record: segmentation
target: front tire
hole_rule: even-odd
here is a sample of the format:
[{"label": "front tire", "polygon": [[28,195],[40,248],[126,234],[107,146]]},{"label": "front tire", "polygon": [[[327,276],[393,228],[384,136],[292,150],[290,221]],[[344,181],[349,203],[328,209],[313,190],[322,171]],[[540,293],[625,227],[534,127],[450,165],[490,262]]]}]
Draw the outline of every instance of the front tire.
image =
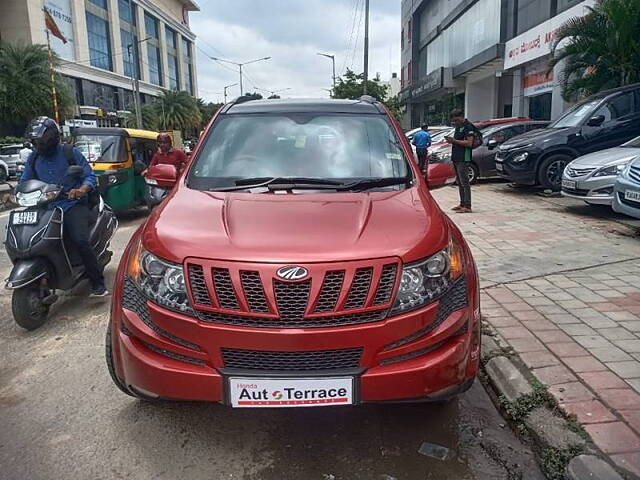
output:
[{"label": "front tire", "polygon": [[470,184],[475,184],[478,182],[479,176],[479,170],[478,166],[473,163],[470,163],[469,166],[468,170],[469,180]]},{"label": "front tire", "polygon": [[45,323],[48,316],[50,305],[46,305],[42,300],[40,287],[37,283],[13,291],[12,298],[12,311],[14,319],[19,326],[29,331],[37,329]]},{"label": "front tire", "polygon": [[554,191],[559,191],[561,188],[562,177],[565,167],[574,159],[568,155],[562,154],[555,154],[557,155],[552,155],[545,159],[540,166],[538,174],[538,181],[540,185],[546,189],[550,189]]}]

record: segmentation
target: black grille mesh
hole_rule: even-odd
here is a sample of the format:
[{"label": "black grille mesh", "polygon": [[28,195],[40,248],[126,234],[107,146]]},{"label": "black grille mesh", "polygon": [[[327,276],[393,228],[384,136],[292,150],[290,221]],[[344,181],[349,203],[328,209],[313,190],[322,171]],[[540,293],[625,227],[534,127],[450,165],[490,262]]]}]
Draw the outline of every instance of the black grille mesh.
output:
[{"label": "black grille mesh", "polygon": [[142,343],[150,350],[160,355],[180,361],[196,365],[205,365],[205,362],[202,360],[190,357],[173,352],[157,347],[146,342]]},{"label": "black grille mesh", "polygon": [[308,317],[295,321],[290,320],[286,321],[279,318],[263,318],[252,316],[200,311],[196,312],[200,321],[209,323],[268,328],[316,328],[359,324],[380,321],[386,318],[388,312],[386,309],[376,311],[317,317],[312,318]]},{"label": "black grille mesh", "polygon": [[223,348],[222,351],[225,368],[235,368],[248,370],[291,371],[309,371],[359,368],[363,348],[356,348],[336,350],[283,352],[244,350]]},{"label": "black grille mesh", "polygon": [[436,318],[432,323],[408,336],[386,346],[384,350],[389,350],[411,342],[429,333],[439,326],[453,312],[467,306],[467,286],[465,277],[461,277],[455,281],[450,289],[439,300],[438,312]]},{"label": "black grille mesh", "polygon": [[370,287],[373,270],[370,266],[366,268],[361,268],[356,270],[345,306],[345,309],[363,308],[368,295]]},{"label": "black grille mesh", "polygon": [[197,345],[175,336],[156,325],[151,319],[146,299],[130,278],[126,277],[124,283],[122,302],[123,307],[133,312],[151,329],[156,333],[180,345],[193,350],[199,351],[200,349]]},{"label": "black grille mesh", "polygon": [[189,273],[191,290],[195,303],[202,305],[211,306],[211,302],[205,280],[203,268],[199,265],[189,265],[188,268]]},{"label": "black grille mesh", "polygon": [[310,289],[312,281],[308,280],[301,282],[285,282],[274,280],[274,290],[281,322],[286,323],[294,323],[303,321],[309,298]]},{"label": "black grille mesh", "polygon": [[383,267],[379,283],[373,303],[375,305],[387,304],[391,299],[391,297],[395,284],[397,268],[397,264],[388,264]]},{"label": "black grille mesh", "polygon": [[241,274],[241,280],[245,297],[252,312],[261,313],[269,313],[269,308],[259,273],[254,271],[243,271]]},{"label": "black grille mesh", "polygon": [[344,279],[344,271],[331,271],[326,273],[318,300],[315,307],[314,312],[318,313],[334,311],[341,292]]},{"label": "black grille mesh", "polygon": [[239,303],[232,283],[228,269],[214,268],[213,271],[213,277],[216,294],[221,308],[235,310],[239,310]]}]

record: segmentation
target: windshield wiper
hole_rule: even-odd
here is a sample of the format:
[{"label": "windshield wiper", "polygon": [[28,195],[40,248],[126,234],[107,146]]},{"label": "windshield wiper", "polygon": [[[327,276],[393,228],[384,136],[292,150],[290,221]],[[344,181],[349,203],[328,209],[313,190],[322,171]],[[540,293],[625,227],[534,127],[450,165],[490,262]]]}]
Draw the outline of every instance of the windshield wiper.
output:
[{"label": "windshield wiper", "polygon": [[289,184],[273,183],[269,184],[267,188],[271,191],[286,190],[323,190],[346,191],[360,191],[378,187],[384,187],[403,184],[407,185],[410,180],[406,178],[390,177],[384,178],[370,178],[347,183],[343,183],[327,181],[315,183],[302,182]]},{"label": "windshield wiper", "polygon": [[378,187],[385,187],[397,185],[409,185],[411,180],[410,178],[404,177],[382,177],[380,178],[371,178],[343,184],[337,189],[342,190],[358,191]]},{"label": "windshield wiper", "polygon": [[344,185],[341,182],[316,178],[298,177],[256,177],[252,178],[245,178],[236,180],[236,186],[219,188],[215,188],[215,191],[237,191],[255,188],[268,187],[275,185],[282,188],[275,188],[272,190],[278,190],[298,188],[299,186],[308,187],[315,186],[335,188],[338,186]]}]

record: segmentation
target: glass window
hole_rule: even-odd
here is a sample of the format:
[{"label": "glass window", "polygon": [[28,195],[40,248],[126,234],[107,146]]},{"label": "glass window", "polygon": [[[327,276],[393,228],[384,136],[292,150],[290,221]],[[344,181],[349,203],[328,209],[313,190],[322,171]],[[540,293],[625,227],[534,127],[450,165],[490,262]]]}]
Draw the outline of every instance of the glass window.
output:
[{"label": "glass window", "polygon": [[166,41],[168,46],[174,49],[177,49],[177,35],[175,31],[168,27],[166,27]]},{"label": "glass window", "polygon": [[147,34],[153,38],[157,39],[159,38],[158,29],[158,21],[147,13],[145,11],[145,30]]},{"label": "glass window", "polygon": [[[125,76],[131,77],[135,75],[138,80],[140,77],[140,70],[136,60],[137,60],[139,55],[137,37],[130,32],[125,30],[121,30],[121,46],[123,54],[124,70]],[[132,45],[131,51],[129,51],[128,45]]]},{"label": "glass window", "polygon": [[614,117],[612,118],[620,118],[631,114],[633,110],[633,98],[632,91],[618,96],[611,100],[610,104]]},{"label": "glass window", "polygon": [[520,34],[547,20],[551,17],[551,0],[519,0],[518,5],[518,34]]},{"label": "glass window", "polygon": [[162,72],[161,63],[160,52],[159,48],[151,44],[147,44],[148,58],[148,63],[150,78],[151,83],[158,85],[163,85],[162,80]]},{"label": "glass window", "polygon": [[129,0],[118,0],[118,4],[119,12],[120,19],[133,25],[135,25],[136,22],[134,10],[134,4]]},{"label": "glass window", "polygon": [[185,82],[184,86],[184,90],[191,94],[193,94],[193,82],[192,77],[191,64],[187,62],[184,63]]},{"label": "glass window", "polygon": [[88,0],[92,3],[97,6],[106,10],[107,8],[107,0]]},{"label": "glass window", "polygon": [[636,90],[635,90],[634,94],[635,98],[635,112],[640,112],[640,89]]},{"label": "glass window", "polygon": [[559,13],[579,3],[584,0],[558,0],[557,3],[557,13]]},{"label": "glass window", "polygon": [[189,187],[199,189],[212,189],[235,185],[235,181],[242,178],[257,177],[308,177],[345,182],[363,179],[383,177],[405,178],[411,174],[398,141],[385,117],[374,115],[341,115],[300,113],[288,115],[276,114],[244,115],[228,115],[216,122],[213,132],[208,136],[189,177]]},{"label": "glass window", "polygon": [[125,146],[122,137],[118,136],[100,135],[79,135],[72,140],[74,145],[84,156],[90,162],[113,163],[126,162],[127,154]]},{"label": "glass window", "polygon": [[640,148],[640,136],[639,136],[621,145],[621,147],[634,148]]},{"label": "glass window", "polygon": [[189,41],[185,39],[182,40],[183,44],[183,55],[186,57],[190,58],[191,56],[191,45]]},{"label": "glass window", "polygon": [[178,80],[178,61],[176,56],[169,54],[168,57],[168,64],[169,84],[169,88],[176,91],[179,87]]},{"label": "glass window", "polygon": [[109,38],[109,31],[108,22],[99,17],[88,12],[86,12],[87,29],[89,45],[90,65],[107,70],[112,70],[111,49]]},{"label": "glass window", "polygon": [[549,128],[562,128],[578,126],[586,120],[588,116],[601,101],[601,98],[583,103],[577,105],[568,111],[557,120],[551,124]]}]

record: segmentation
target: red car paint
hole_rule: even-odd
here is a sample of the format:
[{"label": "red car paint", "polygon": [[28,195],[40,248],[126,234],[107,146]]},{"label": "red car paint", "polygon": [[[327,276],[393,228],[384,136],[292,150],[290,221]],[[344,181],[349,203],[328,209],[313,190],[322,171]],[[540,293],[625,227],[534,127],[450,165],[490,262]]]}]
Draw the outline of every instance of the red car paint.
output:
[{"label": "red car paint", "polygon": [[[115,280],[110,323],[114,380],[138,396],[230,403],[226,378],[230,375],[223,352],[229,349],[281,355],[354,349],[362,349],[356,370],[349,373],[356,381],[354,402],[440,400],[469,389],[478,371],[480,342],[480,311],[478,278],[473,258],[459,230],[437,206],[414,162],[408,162],[415,178],[413,186],[395,191],[349,192],[294,194],[264,194],[197,191],[186,186],[184,172],[172,192],[135,233],[124,252]],[[177,313],[145,299],[142,316],[132,302],[130,291],[125,292],[125,278],[139,245],[163,260],[183,266],[190,302],[199,315]],[[403,266],[427,258],[448,247],[459,250],[460,294],[454,300],[451,286],[441,298],[404,314],[387,314],[400,288]],[[287,328],[276,326],[288,305],[279,304],[275,274],[280,268],[293,265],[308,269],[311,280],[305,308],[304,320],[322,322],[320,327]],[[338,271],[345,272],[334,312],[317,313],[315,308],[323,291],[325,274]],[[361,268],[371,272],[365,304],[347,310],[350,288]],[[253,271],[260,278],[267,309],[256,314],[243,274]],[[237,308],[222,308],[223,291],[216,289],[217,271],[226,271],[237,297]],[[395,265],[388,298],[376,304],[385,268]],[[413,153],[395,119],[384,110],[408,160]],[[217,113],[195,149],[191,169],[221,112]],[[339,375],[325,370],[319,373],[289,372],[291,377]],[[374,312],[384,313],[379,320],[355,321]],[[247,371],[243,377],[267,376],[271,373]],[[193,267],[204,273],[202,282],[192,275]],[[207,292],[210,305],[202,304],[201,291]]]}]

